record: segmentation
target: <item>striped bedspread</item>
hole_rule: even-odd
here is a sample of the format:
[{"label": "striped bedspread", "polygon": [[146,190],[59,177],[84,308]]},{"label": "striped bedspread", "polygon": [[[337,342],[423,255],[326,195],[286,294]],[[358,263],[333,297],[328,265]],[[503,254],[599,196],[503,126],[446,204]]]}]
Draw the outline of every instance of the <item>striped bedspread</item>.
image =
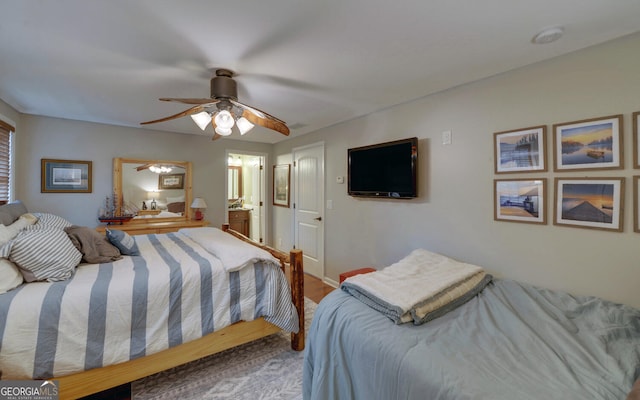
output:
[{"label": "striped bedspread", "polygon": [[261,316],[287,331],[297,331],[297,315],[291,300],[288,282],[277,264],[259,261],[238,271],[227,273],[217,257],[181,233],[135,236],[142,256],[128,257],[108,264],[81,264],[72,279],[55,283],[40,282],[27,284],[0,296],[0,368],[2,379],[44,379],[123,362],[157,352],[196,339],[241,320],[251,321]]}]

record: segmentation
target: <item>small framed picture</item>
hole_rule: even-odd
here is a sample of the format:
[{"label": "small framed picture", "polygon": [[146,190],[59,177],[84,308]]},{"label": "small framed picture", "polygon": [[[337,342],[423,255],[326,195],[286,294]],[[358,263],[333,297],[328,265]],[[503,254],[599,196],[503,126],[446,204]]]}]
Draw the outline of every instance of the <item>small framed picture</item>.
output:
[{"label": "small framed picture", "polygon": [[528,172],[543,172],[547,171],[546,160],[546,126],[537,126],[528,128],[494,133],[494,147],[495,169],[495,174],[505,173]]},{"label": "small framed picture", "polygon": [[623,223],[624,178],[617,177],[615,178],[555,178],[555,201],[554,224],[586,228],[616,231],[623,231]]},{"label": "small framed picture", "polygon": [[640,168],[640,162],[639,158],[640,150],[639,152],[640,142],[640,111],[633,113],[632,120],[633,129],[632,136],[633,134],[633,139],[634,153],[633,151],[634,159],[634,168]]},{"label": "small framed picture", "polygon": [[633,176],[633,190],[634,212],[634,232],[640,233],[640,192],[639,194],[640,188],[640,176]]},{"label": "small framed picture", "polygon": [[290,195],[290,164],[273,165],[273,205],[277,206],[288,207],[290,206],[289,193]]},{"label": "small framed picture", "polygon": [[494,180],[494,219],[498,221],[519,222],[541,224],[546,224],[546,178],[540,179],[500,179]]},{"label": "small framed picture", "polygon": [[553,125],[554,137],[554,171],[583,170],[623,169],[623,148],[622,144],[623,130],[623,115],[615,115],[606,117],[557,124]]},{"label": "small framed picture", "polygon": [[65,160],[49,159],[41,159],[41,193],[92,193],[92,161]]},{"label": "small framed picture", "polygon": [[164,190],[173,189],[184,189],[184,179],[185,173],[179,173],[177,174],[165,174],[159,175],[158,189]]}]

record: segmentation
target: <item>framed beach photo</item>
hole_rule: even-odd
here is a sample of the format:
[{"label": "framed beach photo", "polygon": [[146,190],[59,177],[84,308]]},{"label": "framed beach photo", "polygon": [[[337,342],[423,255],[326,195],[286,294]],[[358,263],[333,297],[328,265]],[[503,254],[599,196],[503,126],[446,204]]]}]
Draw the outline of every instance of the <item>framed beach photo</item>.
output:
[{"label": "framed beach photo", "polygon": [[277,206],[288,207],[290,206],[289,195],[290,191],[290,164],[273,165],[273,205]]},{"label": "framed beach photo", "polygon": [[533,127],[509,131],[498,132],[494,133],[494,148],[495,170],[495,174],[505,173],[528,172],[543,172],[547,171],[546,160],[546,126]]},{"label": "framed beach photo", "polygon": [[624,178],[618,177],[614,178],[555,178],[555,193],[554,224],[585,228],[615,231],[623,231]]},{"label": "framed beach photo", "polygon": [[41,193],[92,193],[92,161],[65,160],[49,159],[41,159]]},{"label": "framed beach photo", "polygon": [[175,189],[184,189],[184,179],[185,173],[178,173],[176,174],[165,174],[159,175],[158,189],[162,190]]},{"label": "framed beach photo", "polygon": [[639,158],[640,150],[639,152],[640,140],[640,111],[633,113],[632,119],[633,131],[632,133],[633,137],[633,145],[634,149],[633,153],[634,161],[634,168],[640,168],[640,162]]},{"label": "framed beach photo", "polygon": [[498,179],[494,180],[494,220],[499,221],[532,223],[539,224],[546,224],[546,178],[540,179]]},{"label": "framed beach photo", "polygon": [[622,144],[623,130],[623,118],[621,114],[605,117],[558,124],[553,125],[554,137],[554,171],[619,169],[623,169],[623,148]]}]

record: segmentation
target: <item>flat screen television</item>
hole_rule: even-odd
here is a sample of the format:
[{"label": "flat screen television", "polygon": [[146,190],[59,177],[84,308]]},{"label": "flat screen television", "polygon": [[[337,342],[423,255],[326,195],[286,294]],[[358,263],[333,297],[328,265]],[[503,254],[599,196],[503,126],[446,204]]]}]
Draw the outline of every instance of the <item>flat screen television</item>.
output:
[{"label": "flat screen television", "polygon": [[417,167],[418,141],[415,137],[395,141],[348,149],[348,194],[352,196],[402,199],[417,197]]}]

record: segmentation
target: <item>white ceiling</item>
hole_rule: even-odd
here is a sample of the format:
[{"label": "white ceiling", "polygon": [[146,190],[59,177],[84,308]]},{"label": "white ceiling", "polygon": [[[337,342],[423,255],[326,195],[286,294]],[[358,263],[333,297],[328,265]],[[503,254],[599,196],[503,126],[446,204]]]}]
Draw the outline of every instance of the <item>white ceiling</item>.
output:
[{"label": "white ceiling", "polygon": [[[293,137],[449,88],[640,31],[640,1],[636,0],[320,0],[239,0],[231,1],[179,0],[3,0],[0,10],[0,98],[22,113],[126,126],[139,127],[139,123],[177,113],[190,106],[157,101],[161,97],[210,97],[209,81],[215,68],[223,67],[235,70],[240,88],[239,101],[261,109],[287,122]],[[189,117],[154,125],[149,125],[153,129],[191,134],[202,134]],[[531,44],[532,37],[542,28],[564,26],[565,34],[561,40],[547,45]],[[284,139],[283,135],[258,127],[240,139],[271,143]]]}]

